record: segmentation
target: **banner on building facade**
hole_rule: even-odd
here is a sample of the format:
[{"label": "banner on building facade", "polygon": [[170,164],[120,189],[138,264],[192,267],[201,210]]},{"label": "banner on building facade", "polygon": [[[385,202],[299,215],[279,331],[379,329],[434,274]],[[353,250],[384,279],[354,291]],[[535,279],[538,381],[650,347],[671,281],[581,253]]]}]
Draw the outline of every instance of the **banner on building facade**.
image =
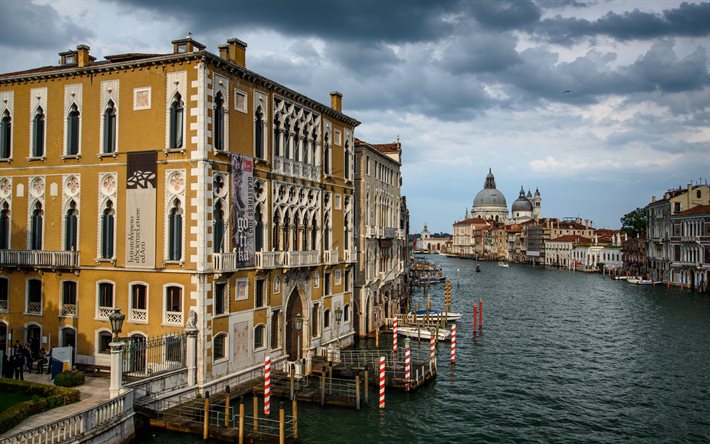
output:
[{"label": "banner on building facade", "polygon": [[242,155],[233,155],[231,161],[231,170],[232,174],[231,189],[232,200],[231,213],[231,220],[232,248],[237,252],[237,267],[252,267],[256,264],[254,259],[255,253],[254,223],[255,205],[253,169],[253,159]]},{"label": "banner on building facade", "polygon": [[126,238],[125,245],[126,253],[125,257],[126,267],[139,268],[155,268],[155,241],[156,207],[157,167],[157,151],[151,151],[141,152],[128,153],[127,162],[126,197]]}]

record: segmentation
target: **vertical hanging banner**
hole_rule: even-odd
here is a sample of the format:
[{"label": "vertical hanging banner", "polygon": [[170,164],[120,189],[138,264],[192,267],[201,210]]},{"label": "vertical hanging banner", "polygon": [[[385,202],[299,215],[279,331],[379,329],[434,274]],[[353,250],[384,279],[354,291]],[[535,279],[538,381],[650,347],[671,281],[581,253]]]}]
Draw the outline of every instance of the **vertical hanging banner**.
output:
[{"label": "vertical hanging banner", "polygon": [[155,268],[155,240],[156,206],[157,166],[157,151],[146,151],[144,152],[129,152],[127,159],[126,198],[126,238],[125,247],[126,251],[125,260],[126,267],[139,268]]},{"label": "vertical hanging banner", "polygon": [[255,203],[253,169],[253,158],[234,154],[231,159],[232,181],[231,191],[232,197],[231,220],[232,247],[237,251],[237,267],[253,267],[255,263],[255,249],[254,226]]}]

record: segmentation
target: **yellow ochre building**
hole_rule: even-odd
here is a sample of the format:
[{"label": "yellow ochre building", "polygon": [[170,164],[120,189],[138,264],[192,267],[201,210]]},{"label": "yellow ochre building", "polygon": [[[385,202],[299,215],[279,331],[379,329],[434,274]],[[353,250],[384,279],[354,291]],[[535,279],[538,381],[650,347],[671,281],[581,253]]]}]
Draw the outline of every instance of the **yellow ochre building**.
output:
[{"label": "yellow ochre building", "polygon": [[341,112],[342,94],[332,91],[329,107],[245,68],[246,43],[232,38],[214,54],[189,36],[172,42],[171,54],[118,54],[97,62],[86,44],[60,54],[60,65],[0,75],[0,350],[6,351],[16,341],[38,340],[43,348],[73,345],[77,365],[109,367],[111,328],[108,317],[117,307],[126,315],[122,336],[135,341],[182,331],[189,323],[197,326],[197,383],[262,364],[267,354],[276,362],[303,359],[307,372],[312,358],[329,346],[353,343],[353,265],[358,258],[354,232],[354,130],[359,122]]}]

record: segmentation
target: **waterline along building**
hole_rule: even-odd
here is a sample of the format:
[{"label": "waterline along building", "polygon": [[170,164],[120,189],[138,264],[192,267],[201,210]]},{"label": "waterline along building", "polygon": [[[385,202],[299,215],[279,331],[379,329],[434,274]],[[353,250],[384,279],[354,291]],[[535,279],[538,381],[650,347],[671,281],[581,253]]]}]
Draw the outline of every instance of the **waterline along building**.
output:
[{"label": "waterline along building", "polygon": [[44,348],[73,345],[77,365],[108,367],[111,332],[108,316],[118,307],[126,316],[122,335],[132,341],[183,331],[188,322],[197,326],[197,383],[261,364],[267,354],[276,362],[302,358],[307,370],[312,358],[330,344],[353,342],[353,308],[354,266],[358,253],[355,235],[354,156],[356,119],[341,113],[342,95],[332,91],[329,107],[246,68],[246,43],[232,38],[215,55],[190,36],[172,42],[170,54],[128,53],[95,60],[86,44],[60,54],[61,64],[0,75],[0,350],[6,351],[11,343],[37,340]]}]

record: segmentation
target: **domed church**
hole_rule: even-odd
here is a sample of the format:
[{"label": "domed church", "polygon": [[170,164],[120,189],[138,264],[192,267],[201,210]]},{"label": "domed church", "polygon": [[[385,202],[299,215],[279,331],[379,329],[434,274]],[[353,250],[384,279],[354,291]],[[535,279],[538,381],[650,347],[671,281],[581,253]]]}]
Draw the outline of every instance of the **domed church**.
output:
[{"label": "domed church", "polygon": [[505,223],[508,219],[508,210],[506,200],[503,194],[496,188],[495,179],[490,168],[485,180],[484,188],[478,192],[474,199],[471,214],[472,217],[478,217],[489,220]]},{"label": "domed church", "polygon": [[491,169],[485,179],[484,187],[474,198],[472,210],[470,214],[471,217],[479,217],[484,219],[506,224],[527,222],[532,219],[539,219],[541,215],[541,194],[537,188],[534,197],[529,190],[526,194],[522,186],[518,197],[512,205],[512,219],[509,219],[508,209],[504,195],[496,188],[495,179]]}]

